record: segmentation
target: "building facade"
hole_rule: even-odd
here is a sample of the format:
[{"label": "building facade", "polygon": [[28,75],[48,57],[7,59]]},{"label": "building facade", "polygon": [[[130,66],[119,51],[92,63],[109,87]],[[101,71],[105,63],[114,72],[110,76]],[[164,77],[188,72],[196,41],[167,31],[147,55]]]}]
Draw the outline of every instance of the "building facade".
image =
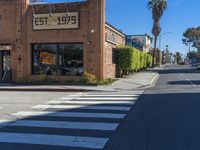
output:
[{"label": "building facade", "polygon": [[128,35],[127,37],[126,35],[126,45],[133,47],[141,51],[143,51],[144,43],[143,45],[143,41],[142,43],[139,39],[135,38],[131,37],[133,36]]},{"label": "building facade", "polygon": [[127,35],[126,37],[126,41],[127,45],[133,46],[133,47],[137,48],[142,51],[148,53],[152,50],[152,45],[151,47],[152,43],[152,39],[149,35],[145,34],[143,35]]},{"label": "building facade", "polygon": [[[109,25],[105,23],[105,0],[89,0],[82,2],[77,2],[53,4],[44,4],[30,5],[28,0],[0,0],[0,32],[2,36],[0,38],[0,82],[19,81],[34,81],[41,80],[42,75],[46,75],[51,80],[61,81],[68,80],[79,80],[84,71],[92,73],[99,79],[114,78],[115,76],[115,65],[112,60],[112,49],[119,45],[124,44],[125,39],[123,34]],[[115,39],[110,38],[114,35]]]},{"label": "building facade", "polygon": [[105,41],[105,48],[106,56],[105,61],[106,68],[105,66],[106,76],[108,78],[114,78],[116,75],[116,70],[115,53],[115,49],[116,47],[121,45],[125,45],[125,34],[121,31],[115,28],[115,27],[108,23],[106,23],[105,28],[106,26],[105,36],[106,40]]}]

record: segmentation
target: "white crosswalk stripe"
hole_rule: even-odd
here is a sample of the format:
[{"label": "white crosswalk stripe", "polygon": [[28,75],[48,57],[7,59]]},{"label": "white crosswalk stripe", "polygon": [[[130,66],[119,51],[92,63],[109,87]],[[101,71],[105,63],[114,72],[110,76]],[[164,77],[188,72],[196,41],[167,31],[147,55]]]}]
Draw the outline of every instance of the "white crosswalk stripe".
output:
[{"label": "white crosswalk stripe", "polygon": [[49,108],[56,109],[79,109],[94,110],[115,110],[124,111],[128,111],[132,108],[131,107],[121,106],[95,106],[79,105],[37,105],[30,108],[41,109],[51,109]]},{"label": "white crosswalk stripe", "polygon": [[0,120],[0,128],[8,125],[12,122],[14,121],[12,120]]},{"label": "white crosswalk stripe", "polygon": [[130,94],[125,93],[121,92],[111,92],[107,93],[109,92],[103,93],[98,93],[100,92],[93,93],[95,92],[81,93],[76,93],[76,95],[80,95],[84,96],[85,94],[85,96],[92,95],[105,95],[105,96],[109,95],[107,96],[111,95],[115,95],[124,96],[122,95],[128,96],[126,95],[130,96],[135,95],[140,95],[144,93],[144,90],[137,90],[135,91]]},{"label": "white crosswalk stripe", "polygon": [[[126,117],[128,113],[136,102],[136,101],[142,93],[142,91],[137,91],[134,94],[120,93],[115,94],[111,93],[81,93],[73,94],[67,97],[62,97],[57,100],[50,101],[43,104],[37,105],[31,107],[31,111],[21,111],[12,114],[13,118],[17,117],[22,119],[8,121],[10,120],[0,120],[0,128],[9,128],[9,132],[0,132],[0,143],[8,143],[24,144],[28,144],[48,146],[60,146],[68,148],[68,147],[78,149],[76,148],[93,149],[103,149],[111,136],[107,136],[116,130],[120,124],[120,122]],[[18,134],[16,128],[20,128],[21,131]],[[92,135],[94,131],[99,133],[98,137],[96,134]],[[53,131],[53,135],[52,135],[50,131]],[[63,131],[64,133],[59,132],[57,131]],[[27,132],[23,132],[24,129]],[[34,129],[33,131],[29,129]],[[39,132],[42,130],[44,132]],[[88,137],[88,132],[90,133]],[[71,135],[71,131],[73,134]]]},{"label": "white crosswalk stripe", "polygon": [[[119,100],[135,100],[138,98],[132,97],[86,97],[88,98],[84,97],[80,97],[82,98],[74,98],[77,100],[116,100],[114,101]],[[66,98],[64,97],[59,99],[63,100],[67,100],[72,99],[67,97],[68,98]]]},{"label": "white crosswalk stripe", "polygon": [[106,113],[90,113],[74,112],[52,112],[44,111],[40,112],[34,111],[20,111],[22,112],[15,113],[12,115],[19,116],[24,116],[28,117],[33,116],[43,116],[60,117],[71,117],[88,118],[100,118],[117,119],[123,119],[126,115],[127,114],[122,114]]},{"label": "white crosswalk stripe", "polygon": [[34,144],[58,146],[76,147],[81,148],[87,148],[98,149],[102,149],[105,145],[109,139],[107,138],[99,138],[87,137],[73,136],[69,136],[51,135],[35,134],[31,134],[13,133],[0,133],[0,142],[13,143],[30,144]]},{"label": "white crosswalk stripe", "polygon": [[91,97],[136,97],[140,96],[137,94],[131,95],[132,94],[126,95],[121,95],[117,94],[109,95],[103,94],[99,95],[95,94],[97,95],[94,94],[92,95],[86,95],[84,96]]},{"label": "white crosswalk stripe", "polygon": [[117,128],[118,124],[116,123],[104,123],[86,122],[71,122],[53,121],[44,121],[26,120],[20,120],[13,123],[9,124],[9,126],[24,126],[33,127],[54,128],[71,129],[77,129],[94,130],[98,130],[113,131]]},{"label": "white crosswalk stripe", "polygon": [[68,103],[79,104],[94,105],[95,104],[115,104],[130,105],[134,105],[135,102],[133,101],[51,101],[47,103],[50,104],[59,104],[63,103],[70,104]]}]

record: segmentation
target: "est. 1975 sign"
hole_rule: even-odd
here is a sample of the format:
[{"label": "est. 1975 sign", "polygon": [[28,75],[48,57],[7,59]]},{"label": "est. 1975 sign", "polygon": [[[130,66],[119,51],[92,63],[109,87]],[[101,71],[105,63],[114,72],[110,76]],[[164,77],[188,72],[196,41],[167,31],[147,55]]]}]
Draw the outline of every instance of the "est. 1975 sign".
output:
[{"label": "est. 1975 sign", "polygon": [[79,12],[69,12],[67,13],[61,13],[43,14],[34,14],[33,17],[33,30],[40,30],[57,29],[75,29],[79,28]]}]

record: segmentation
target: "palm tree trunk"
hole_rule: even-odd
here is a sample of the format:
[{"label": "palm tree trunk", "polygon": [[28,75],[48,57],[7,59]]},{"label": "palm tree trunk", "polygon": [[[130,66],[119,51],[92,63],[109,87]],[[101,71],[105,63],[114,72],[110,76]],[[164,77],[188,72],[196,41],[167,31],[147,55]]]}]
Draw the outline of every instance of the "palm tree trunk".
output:
[{"label": "palm tree trunk", "polygon": [[152,67],[155,67],[155,62],[156,54],[157,40],[157,36],[154,36],[154,45],[153,54]]}]

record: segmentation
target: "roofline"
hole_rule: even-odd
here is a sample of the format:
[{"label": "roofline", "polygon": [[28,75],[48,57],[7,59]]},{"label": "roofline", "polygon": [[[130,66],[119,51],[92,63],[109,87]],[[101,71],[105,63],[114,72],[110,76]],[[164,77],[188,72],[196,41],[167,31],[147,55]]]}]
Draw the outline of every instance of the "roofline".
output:
[{"label": "roofline", "polygon": [[126,35],[129,36],[146,36],[150,38],[152,38],[150,35],[146,34],[140,34],[134,35],[130,34],[132,35]]},{"label": "roofline", "polygon": [[107,22],[105,22],[106,27],[108,27],[116,32],[124,37],[126,37],[126,34],[121,31],[111,24]]},{"label": "roofline", "polygon": [[[73,4],[71,5],[78,4],[84,4],[88,2],[86,1],[76,1],[72,2],[55,2],[49,3],[52,5],[56,5],[69,4]],[[40,2],[36,3],[29,3],[29,5],[42,6],[40,5],[44,6],[42,5],[48,5],[50,4],[47,2]]]}]

